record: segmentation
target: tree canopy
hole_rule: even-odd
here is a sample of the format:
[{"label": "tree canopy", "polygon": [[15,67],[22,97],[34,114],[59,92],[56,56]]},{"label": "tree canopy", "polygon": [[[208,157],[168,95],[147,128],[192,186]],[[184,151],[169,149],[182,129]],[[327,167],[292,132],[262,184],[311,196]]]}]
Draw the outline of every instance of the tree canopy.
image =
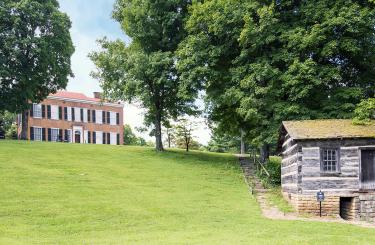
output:
[{"label": "tree canopy", "polygon": [[28,108],[29,101],[38,102],[43,99],[50,93],[67,86],[68,76],[72,75],[70,64],[70,59],[74,51],[74,49],[69,31],[71,23],[67,15],[59,11],[59,3],[55,0],[26,0],[22,1],[4,0],[0,2],[0,79],[0,102],[1,107],[11,111],[19,112]]},{"label": "tree canopy", "polygon": [[[68,77],[72,75],[70,59],[74,50],[69,30],[72,25],[67,15],[59,11],[59,3],[55,0],[24,0],[20,1],[12,0],[2,0],[0,3],[0,109],[12,112],[22,112],[29,108],[29,102],[38,102],[42,100],[50,94],[66,87],[68,81]],[[23,118],[23,128],[27,127],[25,118]]]},{"label": "tree canopy", "polygon": [[276,142],[281,120],[328,118],[351,118],[357,103],[362,99],[373,97],[375,88],[375,11],[374,4],[369,1],[342,0],[332,1],[319,0],[315,1],[257,1],[213,0],[193,5],[186,27],[189,34],[180,47],[178,68],[184,81],[196,87],[205,87],[211,118],[225,130],[238,133],[241,128],[245,129],[253,144],[264,146],[266,150]]},{"label": "tree canopy", "polygon": [[140,0],[117,0],[113,14],[114,18],[120,23],[124,32],[133,39],[131,44],[127,45],[122,41],[109,41],[105,39],[101,40],[102,51],[91,54],[91,58],[97,66],[97,71],[93,75],[100,80],[105,96],[114,99],[119,99],[139,102],[146,109],[145,124],[152,127],[156,140],[156,150],[163,150],[161,131],[162,124],[173,118],[185,113],[191,113],[194,109],[195,90],[193,86],[182,86],[176,67],[176,49],[185,36],[184,21],[188,13],[188,7],[191,1],[177,0],[158,1]]}]

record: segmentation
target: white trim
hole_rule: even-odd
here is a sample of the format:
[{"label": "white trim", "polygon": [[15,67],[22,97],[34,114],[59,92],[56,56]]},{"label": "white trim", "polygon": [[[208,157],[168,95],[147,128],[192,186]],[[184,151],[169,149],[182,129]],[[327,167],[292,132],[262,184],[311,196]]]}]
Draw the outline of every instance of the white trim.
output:
[{"label": "white trim", "polygon": [[67,98],[54,96],[48,96],[47,99],[55,100],[59,100],[73,102],[84,103],[96,105],[106,106],[110,106],[114,107],[123,108],[124,106],[123,104],[119,104],[106,102],[97,102],[88,100],[76,99]]}]

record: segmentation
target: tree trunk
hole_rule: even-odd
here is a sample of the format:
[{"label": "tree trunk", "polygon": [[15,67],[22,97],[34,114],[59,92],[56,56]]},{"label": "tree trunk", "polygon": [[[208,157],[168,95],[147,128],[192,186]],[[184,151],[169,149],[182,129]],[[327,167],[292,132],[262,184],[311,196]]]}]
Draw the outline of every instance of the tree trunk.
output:
[{"label": "tree trunk", "polygon": [[245,154],[245,150],[246,152],[245,147],[245,141],[244,143],[245,131],[244,133],[243,129],[239,130],[241,131],[241,155]]},{"label": "tree trunk", "polygon": [[21,140],[27,140],[28,138],[28,123],[29,111],[27,110],[23,112],[22,113],[21,125],[22,124],[20,139],[21,137]]},{"label": "tree trunk", "polygon": [[261,148],[260,157],[260,162],[262,163],[266,163],[269,159],[269,145],[267,144],[263,144]]},{"label": "tree trunk", "polygon": [[169,134],[171,134],[169,130],[169,128],[167,128],[167,132],[168,142],[168,148],[171,148],[171,135]]},{"label": "tree trunk", "polygon": [[160,111],[157,111],[156,114],[155,127],[155,131],[156,149],[158,151],[163,151],[162,137],[161,124],[161,115]]}]

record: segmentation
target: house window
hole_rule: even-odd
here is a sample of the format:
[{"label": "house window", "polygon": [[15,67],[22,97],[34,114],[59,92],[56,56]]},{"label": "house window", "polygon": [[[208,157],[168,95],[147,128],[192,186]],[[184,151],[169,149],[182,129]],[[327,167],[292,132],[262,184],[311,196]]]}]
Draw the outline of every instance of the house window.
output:
[{"label": "house window", "polygon": [[116,112],[110,112],[110,125],[116,125]]},{"label": "house window", "polygon": [[56,105],[51,105],[51,119],[56,120],[60,119],[59,118],[59,107]]},{"label": "house window", "polygon": [[339,153],[338,149],[334,148],[325,148],[321,150],[321,168],[323,172],[332,173],[339,172]]},{"label": "house window", "polygon": [[101,124],[102,124],[103,121],[102,116],[102,110],[97,110],[95,111],[96,113],[96,118],[95,116],[96,120],[96,123]]},{"label": "house window", "polygon": [[34,140],[37,141],[42,141],[42,128],[38,127],[34,127]]},{"label": "house window", "polygon": [[75,108],[75,116],[74,114],[75,121],[80,122],[81,120],[81,112],[80,108]]},{"label": "house window", "polygon": [[72,121],[72,108],[71,107],[67,107],[67,119],[68,121]]},{"label": "house window", "polygon": [[42,118],[42,105],[40,104],[33,104],[33,117],[36,118]]},{"label": "house window", "polygon": [[57,142],[59,138],[59,129],[57,128],[52,128],[51,131],[51,141],[53,142]]}]

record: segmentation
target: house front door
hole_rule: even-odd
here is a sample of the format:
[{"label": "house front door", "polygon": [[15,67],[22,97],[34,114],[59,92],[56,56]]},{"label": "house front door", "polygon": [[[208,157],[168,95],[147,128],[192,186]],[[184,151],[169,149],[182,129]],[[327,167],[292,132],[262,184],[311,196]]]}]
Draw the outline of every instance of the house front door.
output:
[{"label": "house front door", "polygon": [[82,143],[80,142],[81,136],[79,131],[75,131],[75,143]]},{"label": "house front door", "polygon": [[375,150],[373,149],[370,150],[364,149],[362,150],[361,151],[361,188],[367,190],[374,190],[375,188]]}]

